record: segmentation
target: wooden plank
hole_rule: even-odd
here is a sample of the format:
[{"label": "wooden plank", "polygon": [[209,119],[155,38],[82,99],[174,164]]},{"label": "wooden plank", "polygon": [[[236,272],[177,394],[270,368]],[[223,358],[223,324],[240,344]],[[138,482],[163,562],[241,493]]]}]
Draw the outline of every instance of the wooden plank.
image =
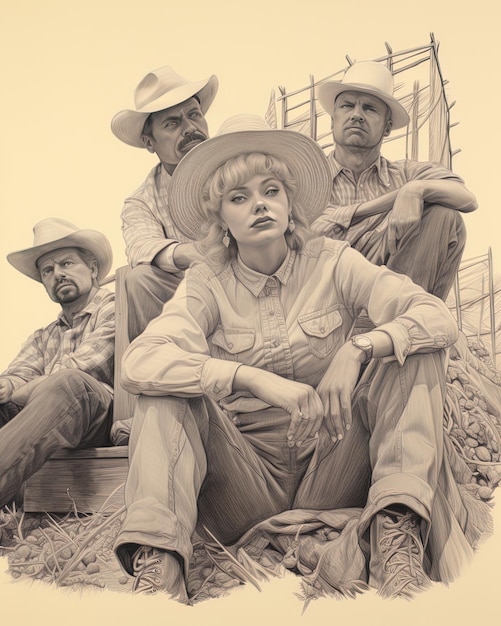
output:
[{"label": "wooden plank", "polygon": [[117,269],[116,273],[115,300],[116,313],[115,316],[116,329],[115,336],[115,360],[114,383],[114,399],[113,420],[125,420],[132,417],[135,397],[122,388],[120,384],[121,368],[121,362],[123,354],[129,343],[128,334],[128,326],[127,305],[125,285],[125,278],[128,270],[128,266],[124,266]]},{"label": "wooden plank", "polygon": [[113,492],[117,490],[106,504],[106,510],[110,513],[124,505],[123,486],[126,480],[128,469],[128,458],[124,455],[93,458],[51,458],[34,474],[25,482],[24,499],[24,511],[29,512],[41,512],[46,511],[64,513],[76,510],[82,513],[94,513],[100,510]]},{"label": "wooden plank", "polygon": [[58,459],[65,459],[69,460],[78,459],[114,458],[128,458],[128,446],[111,446],[109,447],[89,448],[85,449],[71,450],[69,449],[57,451],[51,458],[51,460]]}]

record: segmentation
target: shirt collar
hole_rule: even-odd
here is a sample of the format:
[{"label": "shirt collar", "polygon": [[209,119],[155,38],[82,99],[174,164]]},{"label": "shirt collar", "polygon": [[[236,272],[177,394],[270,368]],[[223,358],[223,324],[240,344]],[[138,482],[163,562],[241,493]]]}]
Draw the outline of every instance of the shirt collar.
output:
[{"label": "shirt collar", "polygon": [[[387,186],[389,185],[389,179],[388,162],[386,158],[381,155],[379,155],[372,165],[371,165],[364,171],[367,171],[374,168],[383,184]],[[328,156],[329,165],[330,165],[334,180],[343,170],[351,171],[348,169],[341,165],[334,157],[334,150]]]},{"label": "shirt collar", "polygon": [[[85,307],[74,316],[73,320],[74,322],[86,316],[91,316],[97,307],[109,293],[108,289],[99,288],[91,301],[87,303]],[[57,318],[57,324],[66,326],[71,327],[64,315],[64,311],[60,311]],[[75,325],[73,323],[73,328]]]},{"label": "shirt collar", "polygon": [[288,248],[287,254],[281,266],[270,276],[253,270],[244,264],[240,256],[231,262],[232,269],[237,278],[254,296],[258,297],[261,292],[270,278],[274,277],[280,281],[283,285],[287,284],[297,255],[296,251]]}]

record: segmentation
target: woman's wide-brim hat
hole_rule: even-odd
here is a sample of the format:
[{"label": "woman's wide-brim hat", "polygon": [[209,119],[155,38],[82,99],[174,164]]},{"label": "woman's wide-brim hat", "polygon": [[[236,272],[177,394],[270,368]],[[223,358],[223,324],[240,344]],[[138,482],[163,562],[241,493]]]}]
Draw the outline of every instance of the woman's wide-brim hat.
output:
[{"label": "woman's wide-brim hat", "polygon": [[98,282],[102,281],[109,272],[112,264],[112,248],[107,238],[98,231],[90,229],[80,229],[75,225],[65,220],[58,218],[46,218],[35,225],[33,229],[34,235],[33,247],[8,254],[7,259],[15,268],[27,276],[42,283],[37,263],[38,259],[49,252],[64,248],[81,248],[90,252],[96,257],[98,266]]},{"label": "woman's wide-brim hat", "polygon": [[309,137],[295,131],[273,129],[260,117],[253,115],[236,115],[226,120],[215,136],[196,146],[182,158],[174,172],[169,190],[169,209],[176,226],[188,237],[194,240],[200,240],[206,236],[209,223],[209,219],[203,207],[202,192],[208,180],[215,171],[228,160],[241,155],[252,153],[264,153],[278,158],[286,164],[296,182],[297,192],[295,198],[303,209],[307,219],[311,222],[328,206],[332,184],[332,176],[325,154],[317,143]]},{"label": "woman's wide-brim hat", "polygon": [[407,126],[409,122],[409,116],[405,108],[394,96],[394,80],[391,72],[384,64],[374,61],[361,61],[353,64],[346,71],[341,81],[327,81],[319,85],[317,89],[317,97],[323,109],[332,116],[334,108],[334,102],[339,94],[346,91],[352,91],[370,94],[385,102],[392,112],[392,128],[397,129]]},{"label": "woman's wide-brim hat", "polygon": [[169,66],[165,66],[147,74],[136,87],[134,95],[135,110],[123,110],[116,114],[111,121],[111,130],[117,138],[129,145],[140,148],[145,147],[141,139],[143,128],[146,120],[150,114],[159,111],[178,105],[196,95],[200,102],[200,107],[204,115],[212,103],[218,90],[218,80],[215,75],[203,80],[192,82],[177,73]]}]

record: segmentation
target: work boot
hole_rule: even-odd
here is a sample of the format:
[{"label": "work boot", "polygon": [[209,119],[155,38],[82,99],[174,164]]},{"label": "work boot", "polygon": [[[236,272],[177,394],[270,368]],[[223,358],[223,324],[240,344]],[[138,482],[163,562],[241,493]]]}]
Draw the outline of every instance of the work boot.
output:
[{"label": "work boot", "polygon": [[385,509],[376,514],[371,524],[370,531],[370,541],[371,551],[369,571],[369,585],[377,589],[377,593],[384,597],[403,597],[409,599],[416,593],[423,590],[430,585],[430,580],[424,569],[424,547],[421,539],[420,530],[421,518],[411,510],[404,507],[400,509]]},{"label": "work boot", "polygon": [[189,603],[188,596],[179,560],[171,552],[148,546],[140,546],[134,555],[132,560],[133,574],[135,577],[132,588],[132,591],[140,593],[153,593],[162,592],[166,593],[173,599],[185,604]]}]

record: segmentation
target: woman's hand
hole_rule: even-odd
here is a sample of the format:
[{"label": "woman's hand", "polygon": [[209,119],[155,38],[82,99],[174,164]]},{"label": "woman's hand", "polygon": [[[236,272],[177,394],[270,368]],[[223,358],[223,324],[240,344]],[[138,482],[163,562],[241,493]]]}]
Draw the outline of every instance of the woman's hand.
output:
[{"label": "woman's hand", "polygon": [[287,436],[290,447],[295,445],[299,446],[308,438],[314,437],[318,432],[322,423],[324,409],[318,393],[309,385],[287,379],[262,369],[241,365],[235,374],[233,390],[238,391],[243,390],[248,391],[268,404],[275,407],[281,408],[289,413],[291,417],[291,421]]},{"label": "woman's hand", "polygon": [[342,439],[345,431],[350,429],[352,421],[352,402],[351,395],[357,383],[362,363],[365,357],[365,352],[354,346],[350,340],[342,346],[332,360],[317,388],[318,394],[322,402],[324,410],[324,423],[333,441]]}]

